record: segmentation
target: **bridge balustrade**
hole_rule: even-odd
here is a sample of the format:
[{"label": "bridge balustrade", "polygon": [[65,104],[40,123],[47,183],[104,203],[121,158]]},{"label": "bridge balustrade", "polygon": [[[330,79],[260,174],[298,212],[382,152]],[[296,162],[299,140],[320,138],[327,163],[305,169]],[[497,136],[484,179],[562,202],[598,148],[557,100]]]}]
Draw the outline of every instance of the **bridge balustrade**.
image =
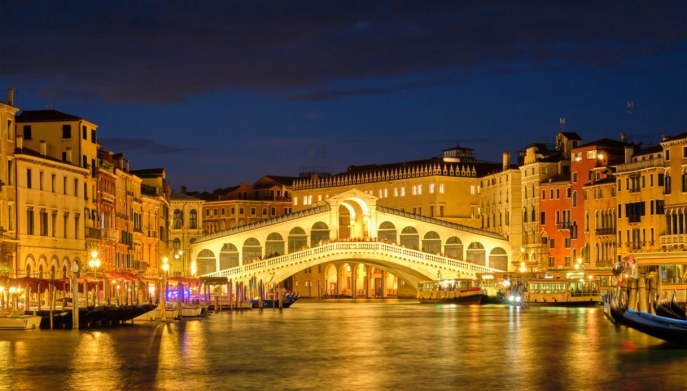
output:
[{"label": "bridge balustrade", "polygon": [[249,264],[235,267],[208,274],[206,276],[214,276],[233,277],[252,272],[256,274],[263,272],[267,273],[274,270],[294,266],[331,255],[344,254],[363,251],[365,253],[373,252],[377,253],[381,252],[387,256],[407,262],[428,267],[435,267],[439,264],[473,273],[490,273],[499,270],[485,266],[442,256],[423,252],[383,242],[333,242],[321,246],[267,259]]}]

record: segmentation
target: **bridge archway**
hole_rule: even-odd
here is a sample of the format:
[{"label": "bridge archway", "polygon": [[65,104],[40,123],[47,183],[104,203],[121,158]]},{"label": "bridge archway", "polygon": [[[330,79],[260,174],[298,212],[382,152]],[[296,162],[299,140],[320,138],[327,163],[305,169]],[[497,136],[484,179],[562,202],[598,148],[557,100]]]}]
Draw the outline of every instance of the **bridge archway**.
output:
[{"label": "bridge archway", "polygon": [[[336,263],[336,281],[357,286],[360,278],[374,268],[398,276],[398,285],[415,286],[420,279],[435,279],[440,272],[443,277],[473,277],[479,272],[489,273],[511,257],[511,248],[506,238],[494,233],[376,205],[376,197],[354,189],[322,200],[312,207],[284,216],[248,224],[228,230],[210,234],[197,240],[191,247],[191,259],[213,261],[214,268],[198,269],[200,275],[224,276],[242,282],[255,278],[272,283],[288,279],[300,287],[321,287],[323,292],[328,290],[323,277],[330,263]],[[307,279],[310,272],[319,275],[319,281],[296,284],[299,272]],[[342,269],[347,262],[351,268],[350,278],[347,269]],[[505,267],[496,269],[506,271],[511,262],[507,261]]]}]

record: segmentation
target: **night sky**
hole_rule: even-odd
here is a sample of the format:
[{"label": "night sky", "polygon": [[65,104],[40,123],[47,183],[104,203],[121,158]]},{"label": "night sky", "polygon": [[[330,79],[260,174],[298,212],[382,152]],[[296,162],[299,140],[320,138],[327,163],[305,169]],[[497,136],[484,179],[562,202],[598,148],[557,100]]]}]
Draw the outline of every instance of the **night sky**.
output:
[{"label": "night sky", "polygon": [[[442,150],[459,144],[474,149],[476,158],[498,162],[504,149],[512,153],[532,142],[551,143],[560,129],[559,118],[566,117],[566,130],[577,132],[585,142],[626,133],[631,141],[655,146],[663,135],[675,135],[687,131],[687,1],[350,1],[235,1],[231,2],[175,1],[0,1],[0,100],[6,101],[6,88],[15,87],[15,106],[27,110],[53,108],[97,123],[104,148],[127,155],[133,169],[165,167],[172,189],[206,190],[253,182],[265,174],[295,176],[314,167],[336,173],[351,165],[392,163],[440,156]],[[626,109],[629,99],[635,104],[631,113]]]}]

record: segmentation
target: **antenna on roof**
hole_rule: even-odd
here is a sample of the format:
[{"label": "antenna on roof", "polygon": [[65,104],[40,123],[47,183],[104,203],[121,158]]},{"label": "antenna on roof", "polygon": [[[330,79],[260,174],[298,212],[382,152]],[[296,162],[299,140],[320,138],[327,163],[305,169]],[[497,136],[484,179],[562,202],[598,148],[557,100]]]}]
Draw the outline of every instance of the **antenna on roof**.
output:
[{"label": "antenna on roof", "polygon": [[564,117],[560,117],[559,120],[560,130],[561,132],[565,132],[566,130],[566,118]]}]

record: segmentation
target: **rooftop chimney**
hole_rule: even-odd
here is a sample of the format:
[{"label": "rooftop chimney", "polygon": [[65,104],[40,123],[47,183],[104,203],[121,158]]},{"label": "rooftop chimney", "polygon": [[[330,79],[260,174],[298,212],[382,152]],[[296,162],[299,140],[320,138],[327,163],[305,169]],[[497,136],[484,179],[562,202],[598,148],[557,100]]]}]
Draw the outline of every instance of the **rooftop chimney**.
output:
[{"label": "rooftop chimney", "polygon": [[10,106],[14,106],[14,90],[11,86],[8,90],[8,103]]},{"label": "rooftop chimney", "polygon": [[505,171],[509,169],[510,167],[510,154],[508,151],[504,151],[502,155],[502,159],[503,171]]},{"label": "rooftop chimney", "polygon": [[625,143],[626,141],[627,143],[627,137],[625,133],[623,132],[621,132],[620,135],[620,141]]}]

